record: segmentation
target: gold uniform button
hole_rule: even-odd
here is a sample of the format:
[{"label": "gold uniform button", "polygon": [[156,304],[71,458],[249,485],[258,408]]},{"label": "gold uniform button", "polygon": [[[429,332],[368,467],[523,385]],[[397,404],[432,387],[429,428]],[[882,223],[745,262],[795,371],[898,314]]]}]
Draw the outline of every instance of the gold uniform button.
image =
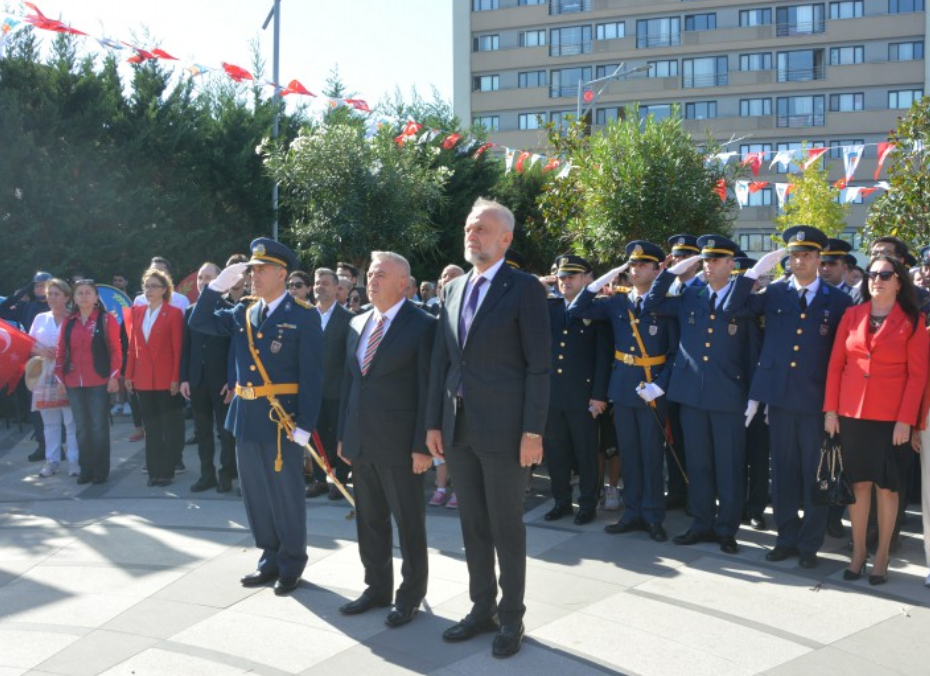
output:
[{"label": "gold uniform button", "polygon": [[564,348],[566,346],[565,342],[561,342],[559,346]]},{"label": "gold uniform button", "polygon": [[253,387],[253,384],[251,382],[247,382],[247,387]]},{"label": "gold uniform button", "polygon": [[799,349],[800,349],[798,345],[796,345],[793,347],[794,351],[799,351]]},{"label": "gold uniform button", "polygon": [[260,332],[258,333],[257,334],[257,338],[259,339],[263,338],[263,334]]},{"label": "gold uniform button", "polygon": [[709,316],[710,320],[715,320],[715,316],[716,315],[712,314]]},{"label": "gold uniform button", "polygon": [[705,342],[705,347],[709,348],[711,347],[711,343],[707,342],[706,344]]},{"label": "gold uniform button", "polygon": [[793,368],[796,368],[797,364],[796,362],[791,362],[790,366]]},{"label": "gold uniform button", "polygon": [[563,330],[563,334],[566,335],[568,335],[568,330]]},{"label": "gold uniform button", "polygon": [[800,335],[803,333],[802,329],[797,329],[797,334]]},{"label": "gold uniform button", "polygon": [[703,355],[703,361],[707,362],[709,361],[709,357],[705,355],[704,357]]},{"label": "gold uniform button", "polygon": [[560,354],[561,355],[558,355],[559,360],[563,360],[564,358],[564,356]]},{"label": "gold uniform button", "polygon": [[249,367],[251,371],[255,371],[256,370],[256,366],[254,365],[252,365]]},{"label": "gold uniform button", "polygon": [[805,319],[806,318],[806,314],[805,313],[801,313],[800,316],[801,319]]},{"label": "gold uniform button", "polygon": [[707,332],[710,334],[714,333],[713,332],[713,328],[708,328]]},{"label": "gold uniform button", "polygon": [[562,369],[558,369],[557,372],[558,374],[562,374]]}]

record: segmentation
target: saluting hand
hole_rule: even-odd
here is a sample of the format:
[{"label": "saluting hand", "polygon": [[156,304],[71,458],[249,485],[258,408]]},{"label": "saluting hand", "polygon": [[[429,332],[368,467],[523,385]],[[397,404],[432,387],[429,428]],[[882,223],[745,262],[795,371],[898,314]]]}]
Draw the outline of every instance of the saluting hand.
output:
[{"label": "saluting hand", "polygon": [[209,284],[209,288],[222,293],[226,292],[239,282],[248,266],[244,261],[240,263],[235,263],[227,267],[213,280]]}]

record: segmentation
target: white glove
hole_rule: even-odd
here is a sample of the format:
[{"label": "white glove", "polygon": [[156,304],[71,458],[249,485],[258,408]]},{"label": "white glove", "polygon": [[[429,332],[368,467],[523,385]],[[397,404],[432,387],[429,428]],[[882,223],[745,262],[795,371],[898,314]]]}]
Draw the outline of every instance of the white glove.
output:
[{"label": "white glove", "polygon": [[764,412],[766,426],[767,425],[769,424],[769,407],[768,403],[765,407]]},{"label": "white glove", "polygon": [[304,430],[298,427],[292,432],[293,441],[302,447],[307,445],[310,439],[311,433]]},{"label": "white glove", "polygon": [[757,263],[748,271],[745,274],[746,277],[755,280],[769,272],[779,262],[786,252],[786,248],[781,248],[770,252],[761,257]]},{"label": "white glove", "polygon": [[587,290],[593,293],[598,293],[603,287],[617,276],[628,269],[630,264],[628,262],[610,271],[587,286]]},{"label": "white glove", "polygon": [[758,410],[759,406],[759,402],[753,400],[749,400],[745,413],[745,425],[748,429]]},{"label": "white glove", "polygon": [[669,271],[676,276],[683,274],[692,268],[701,258],[698,254],[687,258],[668,268]]},{"label": "white glove", "polygon": [[664,390],[654,383],[641,383],[636,389],[637,395],[647,403],[651,402],[664,394]]},{"label": "white glove", "polygon": [[240,281],[247,267],[248,267],[246,262],[232,264],[221,271],[217,278],[211,281],[208,286],[212,290],[222,293],[227,291]]}]

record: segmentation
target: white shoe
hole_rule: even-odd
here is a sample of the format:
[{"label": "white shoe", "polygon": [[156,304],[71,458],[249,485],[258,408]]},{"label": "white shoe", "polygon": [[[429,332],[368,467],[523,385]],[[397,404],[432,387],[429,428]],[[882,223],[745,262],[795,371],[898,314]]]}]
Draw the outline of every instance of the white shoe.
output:
[{"label": "white shoe", "polygon": [[45,464],[38,473],[40,477],[47,478],[52,476],[56,473],[59,463],[53,462],[46,462]]},{"label": "white shoe", "polygon": [[618,488],[609,486],[606,489],[606,493],[604,505],[604,509],[607,511],[618,511],[620,508],[620,497]]},{"label": "white shoe", "polygon": [[69,462],[69,470],[68,475],[71,477],[76,477],[80,475],[80,465],[76,462]]},{"label": "white shoe", "polygon": [[929,573],[925,580],[925,586],[930,587],[930,575]]},{"label": "white shoe", "polygon": [[130,416],[132,413],[130,404],[127,402],[122,405],[122,414],[125,416]]},{"label": "white shoe", "polygon": [[110,415],[113,416],[120,415],[122,411],[122,405],[118,404],[117,404],[112,407],[110,411]]}]

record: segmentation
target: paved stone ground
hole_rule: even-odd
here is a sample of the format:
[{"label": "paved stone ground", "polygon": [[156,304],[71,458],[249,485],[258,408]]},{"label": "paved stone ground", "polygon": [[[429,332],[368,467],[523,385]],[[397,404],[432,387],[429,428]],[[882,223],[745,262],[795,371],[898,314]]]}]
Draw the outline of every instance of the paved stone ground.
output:
[{"label": "paved stone ground", "polygon": [[[811,572],[799,568],[795,560],[770,565],[762,557],[774,543],[774,532],[740,531],[741,554],[727,557],[712,543],[688,548],[652,543],[643,533],[608,537],[601,528],[619,515],[600,514],[596,523],[577,528],[568,520],[546,524],[545,476],[535,477],[526,515],[528,538],[527,638],[520,655],[502,662],[490,657],[490,635],[459,645],[444,644],[439,634],[470,608],[458,518],[452,510],[428,508],[431,586],[422,611],[410,625],[393,631],[384,627],[382,610],[347,619],[336,608],[364,590],[363,573],[355,546],[355,528],[344,502],[308,501],[309,563],[301,588],[290,598],[276,598],[270,589],[244,590],[238,576],[253,569],[256,560],[239,497],[189,493],[196,474],[190,470],[167,489],[146,488],[142,446],[125,441],[132,428],[120,417],[113,428],[113,474],[106,485],[80,487],[67,477],[38,478],[39,465],[24,461],[34,445],[14,429],[0,432],[0,676],[27,674],[106,675],[366,674],[414,673],[447,676],[482,674],[621,674],[702,676],[840,674],[877,676],[930,674],[930,591],[925,586],[919,513],[909,513],[909,531],[886,586],[873,589],[865,581],[846,583],[840,578],[847,559],[844,542],[829,539],[821,567]],[[687,516],[675,511],[666,522],[670,534],[687,527]],[[189,446],[184,456],[189,469],[196,466],[196,452]]]}]

